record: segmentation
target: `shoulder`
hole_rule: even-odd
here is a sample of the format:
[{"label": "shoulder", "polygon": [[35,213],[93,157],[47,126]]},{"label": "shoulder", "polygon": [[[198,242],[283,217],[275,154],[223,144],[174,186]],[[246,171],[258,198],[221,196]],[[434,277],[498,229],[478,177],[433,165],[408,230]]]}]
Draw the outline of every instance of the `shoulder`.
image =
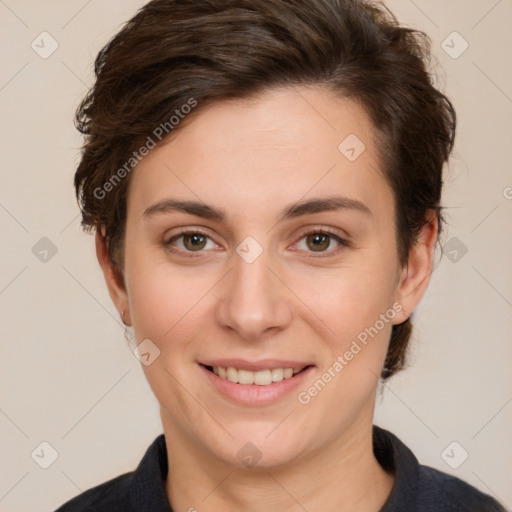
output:
[{"label": "shoulder", "polygon": [[413,453],[403,442],[390,432],[374,425],[373,434],[373,444],[375,456],[384,469],[394,474],[395,481],[388,499],[380,512],[506,512],[506,509],[493,498],[460,479],[428,466],[420,465]]},{"label": "shoulder", "polygon": [[480,491],[466,482],[456,477],[430,467],[421,465],[419,468],[418,499],[419,510],[435,510],[441,512],[506,512],[504,508],[492,497]]},{"label": "shoulder", "polygon": [[128,512],[132,510],[130,506],[128,496],[133,473],[126,473],[92,488],[75,497],[62,505],[54,512],[110,512],[120,510]]},{"label": "shoulder", "polygon": [[156,512],[171,512],[165,488],[165,482],[168,470],[167,454],[165,438],[162,433],[150,445],[135,471],[128,472],[94,487],[84,492],[60,506],[55,512],[134,512],[142,508]]}]

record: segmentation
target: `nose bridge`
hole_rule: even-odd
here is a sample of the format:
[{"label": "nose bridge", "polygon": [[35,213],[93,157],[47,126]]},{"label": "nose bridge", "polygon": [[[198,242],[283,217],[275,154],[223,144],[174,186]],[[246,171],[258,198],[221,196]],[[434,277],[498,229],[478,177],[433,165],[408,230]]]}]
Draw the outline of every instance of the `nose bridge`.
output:
[{"label": "nose bridge", "polygon": [[228,327],[236,331],[241,338],[254,340],[262,336],[272,328],[282,328],[290,321],[291,311],[282,284],[268,267],[273,268],[271,253],[263,248],[256,240],[248,236],[237,248],[233,256],[233,267],[224,284],[223,291],[217,311],[219,321],[223,327]]}]

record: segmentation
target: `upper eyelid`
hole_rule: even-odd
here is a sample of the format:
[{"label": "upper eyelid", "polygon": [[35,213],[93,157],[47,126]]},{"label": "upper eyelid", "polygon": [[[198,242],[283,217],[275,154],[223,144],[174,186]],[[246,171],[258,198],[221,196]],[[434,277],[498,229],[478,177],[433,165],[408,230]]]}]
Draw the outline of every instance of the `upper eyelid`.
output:
[{"label": "upper eyelid", "polygon": [[166,243],[168,243],[173,240],[177,239],[183,236],[193,234],[199,234],[204,236],[208,238],[214,242],[215,243],[217,243],[212,236],[202,229],[186,229],[186,228],[174,234],[167,239]]}]

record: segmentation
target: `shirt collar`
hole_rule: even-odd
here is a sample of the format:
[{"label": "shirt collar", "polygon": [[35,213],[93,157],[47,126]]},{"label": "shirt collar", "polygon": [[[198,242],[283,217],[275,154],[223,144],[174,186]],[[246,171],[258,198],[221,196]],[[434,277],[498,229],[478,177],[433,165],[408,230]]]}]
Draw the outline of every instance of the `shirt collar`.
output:
[{"label": "shirt collar", "polygon": [[404,444],[394,435],[388,431],[374,425],[373,428],[373,447],[375,456],[382,467],[394,475],[395,479],[390,495],[379,512],[409,512],[417,508],[418,485],[419,479],[419,462],[409,448]]},{"label": "shirt collar", "polygon": [[[375,457],[384,469],[394,474],[395,480],[390,495],[379,512],[409,512],[416,509],[416,499],[418,491],[419,463],[411,451],[393,434],[377,426],[373,426],[373,446]],[[168,470],[168,461],[164,434],[160,434],[151,444],[133,475],[133,484],[130,490],[130,504],[133,511],[146,512],[172,512],[166,492],[165,486]]]},{"label": "shirt collar", "polygon": [[164,434],[160,434],[149,447],[134,474],[132,485],[130,489],[130,504],[133,511],[142,512],[172,512],[166,492],[165,486],[168,470],[168,465],[167,452]]}]

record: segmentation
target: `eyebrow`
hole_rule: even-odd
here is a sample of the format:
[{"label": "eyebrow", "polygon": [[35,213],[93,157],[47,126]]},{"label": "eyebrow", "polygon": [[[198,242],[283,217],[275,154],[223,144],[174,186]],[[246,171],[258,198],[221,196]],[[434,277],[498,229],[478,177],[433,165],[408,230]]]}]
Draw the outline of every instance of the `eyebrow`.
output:
[{"label": "eyebrow", "polygon": [[[328,211],[336,211],[345,209],[350,210],[354,210],[371,216],[372,212],[365,204],[358,200],[345,197],[336,196],[334,197],[316,198],[291,204],[286,207],[279,216],[278,221],[296,218],[301,216]],[[147,218],[157,215],[172,212],[182,212],[204,218],[221,222],[225,222],[227,218],[225,210],[208,205],[202,202],[186,200],[164,199],[150,206],[143,212],[142,217]]]}]

